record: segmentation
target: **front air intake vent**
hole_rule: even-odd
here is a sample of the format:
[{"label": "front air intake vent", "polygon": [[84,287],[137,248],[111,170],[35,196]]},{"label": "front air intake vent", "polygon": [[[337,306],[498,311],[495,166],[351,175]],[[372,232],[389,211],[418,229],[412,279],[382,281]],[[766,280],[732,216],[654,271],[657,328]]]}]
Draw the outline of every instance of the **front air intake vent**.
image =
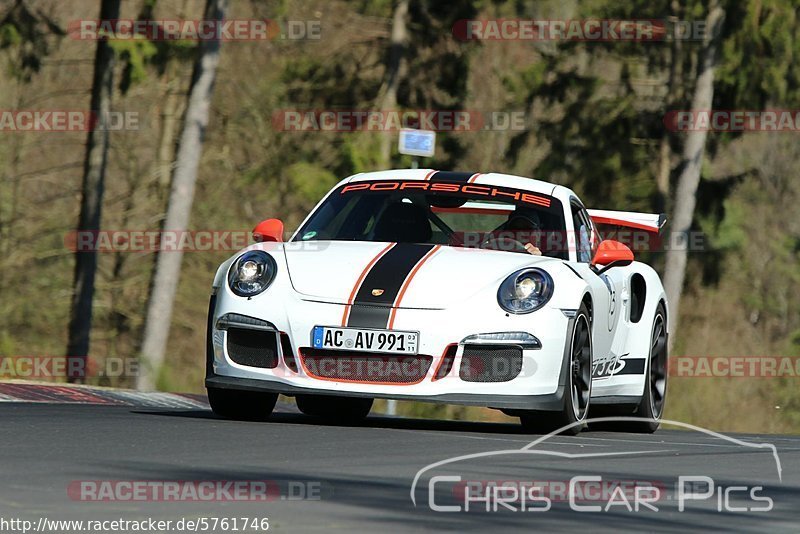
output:
[{"label": "front air intake vent", "polygon": [[247,328],[239,328],[229,327],[227,331],[227,349],[228,355],[233,362],[245,366],[261,368],[275,368],[278,364],[277,333],[272,331],[254,330]]},{"label": "front air intake vent", "polygon": [[468,382],[506,382],[515,378],[520,374],[522,366],[522,348],[505,345],[465,345],[459,373],[461,379]]},{"label": "front air intake vent", "polygon": [[353,353],[342,351],[306,348],[301,348],[300,355],[303,367],[310,376],[321,379],[366,383],[376,383],[396,385],[406,385],[418,383],[424,379],[431,365],[433,357],[425,355],[396,355],[365,353]]}]

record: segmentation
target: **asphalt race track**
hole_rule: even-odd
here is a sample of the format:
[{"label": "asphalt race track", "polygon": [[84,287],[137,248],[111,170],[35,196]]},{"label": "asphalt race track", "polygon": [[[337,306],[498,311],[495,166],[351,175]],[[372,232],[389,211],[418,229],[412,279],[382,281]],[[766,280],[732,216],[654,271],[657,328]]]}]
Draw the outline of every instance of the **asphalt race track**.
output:
[{"label": "asphalt race track", "polygon": [[[331,425],[297,414],[290,405],[280,404],[271,421],[260,424],[217,419],[198,399],[171,408],[166,402],[145,402],[143,396],[123,403],[87,404],[44,402],[19,402],[7,397],[0,405],[2,425],[0,507],[3,518],[67,520],[129,519],[268,518],[270,530],[297,532],[347,531],[374,532],[447,529],[552,531],[586,529],[597,531],[628,529],[659,531],[718,529],[727,531],[798,532],[800,521],[800,436],[732,435],[743,442],[774,444],[780,463],[781,473],[771,449],[751,447],[704,433],[666,429],[649,436],[590,430],[577,437],[555,436],[519,454],[519,450],[539,436],[522,434],[516,425],[402,419],[373,416],[357,426]],[[85,495],[78,487],[82,481],[157,481],[270,481],[270,500],[178,501],[153,498],[129,500],[99,499],[101,493]],[[604,510],[607,498],[589,495],[577,505],[600,505],[601,511],[577,512],[553,489],[576,476],[601,476],[603,481],[646,481],[663,490],[652,510],[644,506],[636,513],[619,504]],[[547,511],[520,511],[521,499],[487,512],[485,502],[476,501],[464,512],[464,485],[442,478],[429,485],[433,476],[460,476],[462,481],[549,481],[551,504]],[[679,476],[709,476],[714,482],[714,497],[687,502],[681,513],[674,488]],[[413,504],[410,491],[417,472],[429,465],[452,457],[492,451],[506,452],[468,458],[435,467],[420,474]],[[462,512],[435,512],[428,506],[431,496],[435,506],[460,506]],[[772,511],[730,511],[736,509],[765,507],[765,496],[772,500]]]}]

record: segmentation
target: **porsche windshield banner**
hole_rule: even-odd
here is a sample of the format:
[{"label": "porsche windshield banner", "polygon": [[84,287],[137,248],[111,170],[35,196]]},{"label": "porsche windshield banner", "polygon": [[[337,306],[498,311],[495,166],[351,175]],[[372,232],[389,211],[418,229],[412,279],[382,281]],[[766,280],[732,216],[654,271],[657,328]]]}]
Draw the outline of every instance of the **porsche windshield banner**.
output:
[{"label": "porsche windshield banner", "polygon": [[341,188],[340,193],[342,195],[358,191],[363,192],[419,191],[434,193],[452,194],[476,200],[493,200],[529,204],[549,208],[552,200],[547,196],[536,194],[521,190],[497,186],[482,185],[471,183],[463,183],[439,181],[428,181],[410,180],[408,181],[390,181],[360,182],[347,185]]}]

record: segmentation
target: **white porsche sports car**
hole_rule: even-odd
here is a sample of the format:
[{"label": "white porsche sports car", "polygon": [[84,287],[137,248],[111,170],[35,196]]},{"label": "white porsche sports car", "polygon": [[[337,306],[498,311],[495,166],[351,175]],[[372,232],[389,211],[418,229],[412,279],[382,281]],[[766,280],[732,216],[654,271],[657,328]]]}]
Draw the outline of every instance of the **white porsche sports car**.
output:
[{"label": "white porsche sports car", "polygon": [[666,297],[658,274],[649,266],[635,261],[630,248],[617,241],[600,239],[598,223],[658,234],[664,222],[663,215],[587,210],[575,194],[565,187],[518,176],[414,169],[363,173],[344,179],[328,193],[287,241],[283,240],[283,224],[275,218],[261,222],[254,231],[255,243],[221,264],[214,279],[208,319],[206,388],[213,412],[230,418],[263,419],[271,413],[279,393],[295,397],[300,411],[313,416],[349,420],[366,417],[375,398],[436,402],[491,407],[520,418],[525,427],[539,432],[569,425],[578,432],[591,411],[642,418],[624,425],[626,431],[653,432],[658,426],[665,403],[668,323]]}]

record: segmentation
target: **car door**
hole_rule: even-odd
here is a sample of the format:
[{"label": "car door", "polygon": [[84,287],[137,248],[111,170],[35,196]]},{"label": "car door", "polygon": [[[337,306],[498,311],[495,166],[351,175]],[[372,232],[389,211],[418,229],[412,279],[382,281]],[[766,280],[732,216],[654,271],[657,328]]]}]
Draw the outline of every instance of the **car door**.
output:
[{"label": "car door", "polygon": [[591,262],[598,245],[598,234],[585,208],[578,199],[574,198],[570,202],[568,219],[571,223],[572,227],[568,240],[571,249],[570,254],[571,263],[579,274],[591,286],[593,301],[593,340],[594,344],[593,357],[593,378],[601,378],[613,369],[616,357],[612,353],[612,344],[620,313],[620,287],[618,281],[607,273],[599,275],[592,269]]}]

